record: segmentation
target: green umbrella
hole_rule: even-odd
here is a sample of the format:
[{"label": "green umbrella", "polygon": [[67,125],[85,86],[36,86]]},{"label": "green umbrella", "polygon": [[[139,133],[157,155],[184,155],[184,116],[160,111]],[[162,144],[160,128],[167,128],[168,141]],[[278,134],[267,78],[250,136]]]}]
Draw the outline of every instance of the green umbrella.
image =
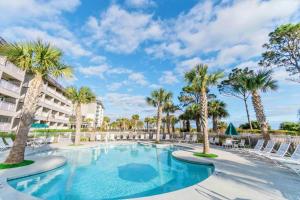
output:
[{"label": "green umbrella", "polygon": [[49,126],[47,124],[39,123],[33,123],[31,126],[31,128],[48,128]]},{"label": "green umbrella", "polygon": [[236,129],[232,123],[230,123],[226,130],[225,135],[239,135],[239,134],[236,130]]}]

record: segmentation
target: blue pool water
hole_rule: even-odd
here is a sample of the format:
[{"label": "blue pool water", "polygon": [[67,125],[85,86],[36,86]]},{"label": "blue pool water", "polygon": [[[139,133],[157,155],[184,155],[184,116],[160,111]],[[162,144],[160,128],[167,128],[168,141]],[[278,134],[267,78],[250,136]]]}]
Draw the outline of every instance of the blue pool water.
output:
[{"label": "blue pool water", "polygon": [[130,145],[103,145],[98,148],[58,151],[50,153],[57,155],[62,155],[68,158],[68,162],[65,166],[49,172],[9,181],[10,185],[18,190],[43,199],[54,200],[108,200],[133,198],[147,196],[169,192],[193,185],[207,178],[214,171],[213,166],[188,163],[174,159],[171,154],[174,149],[170,148],[165,149],[161,149],[134,144]]}]

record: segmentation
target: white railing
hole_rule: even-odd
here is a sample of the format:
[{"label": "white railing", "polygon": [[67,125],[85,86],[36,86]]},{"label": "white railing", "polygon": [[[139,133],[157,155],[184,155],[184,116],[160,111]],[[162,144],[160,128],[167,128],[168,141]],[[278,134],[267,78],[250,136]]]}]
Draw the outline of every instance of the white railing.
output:
[{"label": "white railing", "polygon": [[10,130],[10,123],[0,122],[0,131],[6,131]]},{"label": "white railing", "polygon": [[0,101],[0,109],[2,110],[11,111],[15,111],[15,107],[16,108],[15,104],[9,103],[4,101]]},{"label": "white railing", "polygon": [[8,61],[5,61],[7,60],[3,57],[0,57],[0,64],[4,66],[5,68],[6,69],[12,72],[12,73],[16,73],[20,75],[24,75],[25,73],[24,71],[17,67],[13,64]]},{"label": "white railing", "polygon": [[16,92],[14,93],[19,93],[19,87],[11,83],[10,82],[3,79],[1,79],[0,82],[0,86],[5,89],[11,91]]}]

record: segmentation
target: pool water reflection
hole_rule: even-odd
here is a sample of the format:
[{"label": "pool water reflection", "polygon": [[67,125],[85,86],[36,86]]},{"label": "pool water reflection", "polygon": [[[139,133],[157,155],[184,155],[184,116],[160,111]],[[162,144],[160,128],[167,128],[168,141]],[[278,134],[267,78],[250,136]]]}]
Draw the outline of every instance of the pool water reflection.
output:
[{"label": "pool water reflection", "polygon": [[134,144],[132,145],[103,145],[98,148],[90,149],[67,150],[51,152],[52,154],[65,156],[68,160],[67,165],[55,170],[49,172],[14,180],[9,181],[10,185],[18,190],[43,199],[56,200],[100,200],[104,199],[108,200],[115,199],[134,198],[159,194],[176,190],[193,185],[207,178],[214,170],[212,166],[206,165],[199,165],[180,161],[173,158],[171,154],[174,149],[159,149],[152,147]]}]

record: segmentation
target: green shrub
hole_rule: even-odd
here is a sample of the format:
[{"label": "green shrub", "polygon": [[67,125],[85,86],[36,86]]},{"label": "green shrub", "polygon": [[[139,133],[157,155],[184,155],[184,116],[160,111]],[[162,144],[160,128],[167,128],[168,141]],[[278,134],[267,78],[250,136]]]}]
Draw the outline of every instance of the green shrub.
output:
[{"label": "green shrub", "polygon": [[282,122],[280,125],[280,129],[282,130],[293,131],[300,131],[300,123],[290,122]]},{"label": "green shrub", "polygon": [[81,137],[80,140],[81,142],[85,142],[89,141],[89,138],[87,137]]},{"label": "green shrub", "polygon": [[13,132],[0,132],[0,138],[4,138],[8,137],[12,138],[13,141],[15,138],[15,133]]}]

